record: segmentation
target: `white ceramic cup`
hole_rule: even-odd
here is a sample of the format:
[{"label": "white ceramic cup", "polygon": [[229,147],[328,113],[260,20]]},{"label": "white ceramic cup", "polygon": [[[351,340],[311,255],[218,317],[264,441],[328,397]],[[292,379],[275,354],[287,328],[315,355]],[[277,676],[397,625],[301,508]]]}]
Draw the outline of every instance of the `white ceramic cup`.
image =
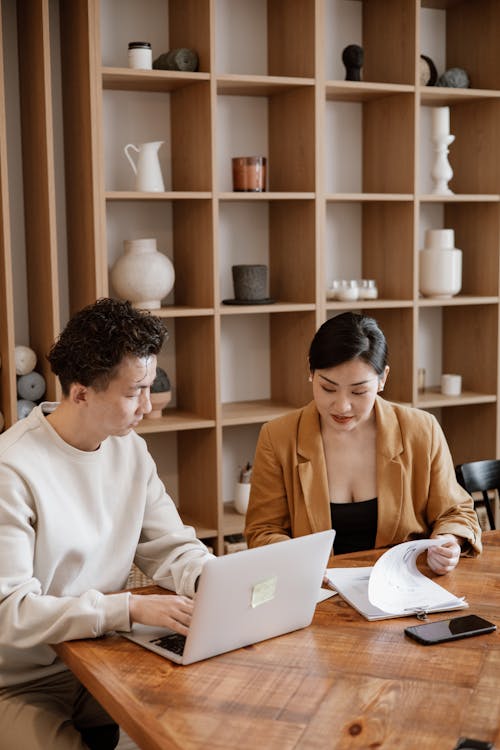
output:
[{"label": "white ceramic cup", "polygon": [[462,386],[462,379],[461,375],[457,374],[442,374],[441,379],[441,390],[442,394],[449,396],[457,396],[461,394]]}]

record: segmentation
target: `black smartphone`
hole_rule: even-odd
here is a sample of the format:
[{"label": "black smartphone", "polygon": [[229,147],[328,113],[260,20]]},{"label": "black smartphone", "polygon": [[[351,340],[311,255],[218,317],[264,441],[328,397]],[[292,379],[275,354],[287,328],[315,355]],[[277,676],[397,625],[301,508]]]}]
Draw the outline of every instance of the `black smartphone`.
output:
[{"label": "black smartphone", "polygon": [[461,737],[453,750],[494,750],[494,746],[492,742],[472,739],[471,738]]},{"label": "black smartphone", "polygon": [[491,632],[496,630],[496,625],[474,614],[460,616],[444,620],[440,620],[413,626],[406,627],[404,632],[410,637],[425,645],[440,643],[457,639],[469,637]]}]

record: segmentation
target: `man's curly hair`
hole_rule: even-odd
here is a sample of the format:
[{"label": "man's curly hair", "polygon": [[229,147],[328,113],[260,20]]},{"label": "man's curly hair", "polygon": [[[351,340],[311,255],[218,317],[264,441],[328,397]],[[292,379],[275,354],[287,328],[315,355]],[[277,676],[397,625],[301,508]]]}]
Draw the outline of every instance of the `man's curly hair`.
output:
[{"label": "man's curly hair", "polygon": [[64,396],[69,394],[70,386],[74,383],[90,386],[96,390],[105,390],[124,357],[129,356],[141,358],[158,354],[167,336],[167,332],[160,318],[143,311],[137,310],[127,301],[122,301],[110,298],[102,298],[80,310],[70,320],[52,347],[47,357],[53,371],[59,378]]}]

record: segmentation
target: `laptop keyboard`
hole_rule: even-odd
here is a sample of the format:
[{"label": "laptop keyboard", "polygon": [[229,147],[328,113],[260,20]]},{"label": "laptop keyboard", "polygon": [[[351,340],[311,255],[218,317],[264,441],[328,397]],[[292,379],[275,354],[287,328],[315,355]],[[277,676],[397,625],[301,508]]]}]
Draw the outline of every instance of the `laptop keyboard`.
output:
[{"label": "laptop keyboard", "polygon": [[176,633],[172,633],[158,638],[152,639],[150,642],[176,654],[182,656],[184,649],[186,640],[186,636]]}]

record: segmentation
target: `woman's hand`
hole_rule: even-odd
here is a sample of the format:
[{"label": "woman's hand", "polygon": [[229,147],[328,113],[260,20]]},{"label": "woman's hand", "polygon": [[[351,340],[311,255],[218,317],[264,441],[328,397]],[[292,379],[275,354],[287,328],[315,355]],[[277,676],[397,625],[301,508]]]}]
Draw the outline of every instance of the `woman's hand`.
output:
[{"label": "woman's hand", "polygon": [[440,575],[446,574],[455,568],[460,558],[461,548],[456,537],[451,534],[442,534],[432,537],[442,541],[441,546],[431,547],[427,550],[427,562],[430,568],[436,573]]},{"label": "woman's hand", "polygon": [[155,626],[169,628],[183,635],[187,636],[194,605],[192,600],[184,596],[176,595],[131,595],[129,602],[129,612],[131,624],[135,622]]}]

